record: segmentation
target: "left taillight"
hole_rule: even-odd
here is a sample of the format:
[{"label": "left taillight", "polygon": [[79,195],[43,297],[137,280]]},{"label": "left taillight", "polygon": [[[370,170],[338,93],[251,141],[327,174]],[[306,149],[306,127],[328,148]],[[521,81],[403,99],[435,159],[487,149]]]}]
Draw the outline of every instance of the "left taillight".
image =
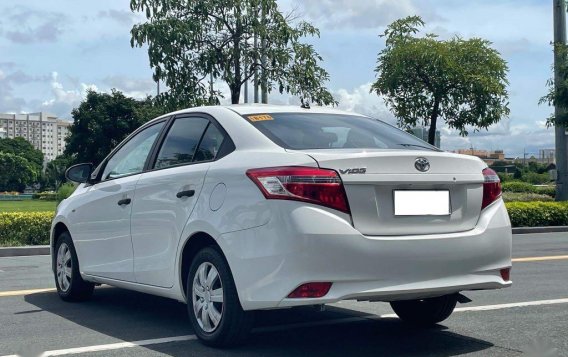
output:
[{"label": "left taillight", "polygon": [[272,199],[293,200],[311,203],[335,209],[346,213],[350,213],[349,207],[345,191],[341,180],[339,176],[334,170],[306,167],[273,167],[271,168],[265,168],[251,169],[246,172],[247,176],[256,184],[267,199]]},{"label": "left taillight", "polygon": [[482,205],[481,209],[483,209],[495,201],[500,197],[502,192],[501,185],[499,177],[495,171],[489,168],[485,168],[482,172],[484,177],[483,190],[483,196]]}]

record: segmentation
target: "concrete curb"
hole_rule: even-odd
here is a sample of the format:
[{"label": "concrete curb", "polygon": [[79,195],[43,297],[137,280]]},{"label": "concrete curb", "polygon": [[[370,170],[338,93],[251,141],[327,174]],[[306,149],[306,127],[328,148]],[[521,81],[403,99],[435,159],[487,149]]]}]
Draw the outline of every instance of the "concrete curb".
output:
[{"label": "concrete curb", "polygon": [[568,232],[568,226],[549,226],[547,227],[520,227],[512,228],[513,235],[514,234],[521,234],[542,233],[547,233],[564,232]]},{"label": "concrete curb", "polygon": [[[0,247],[0,257],[32,256],[39,255],[50,255],[50,250],[48,245],[43,245],[41,246],[35,246],[13,247]],[[564,232],[568,232],[568,226],[551,226],[547,227],[520,227],[512,228],[512,234],[524,234],[547,233]]]},{"label": "concrete curb", "polygon": [[40,246],[34,246],[12,247],[0,247],[0,257],[6,257],[25,256],[46,255],[50,255],[50,249],[49,245],[42,245]]}]

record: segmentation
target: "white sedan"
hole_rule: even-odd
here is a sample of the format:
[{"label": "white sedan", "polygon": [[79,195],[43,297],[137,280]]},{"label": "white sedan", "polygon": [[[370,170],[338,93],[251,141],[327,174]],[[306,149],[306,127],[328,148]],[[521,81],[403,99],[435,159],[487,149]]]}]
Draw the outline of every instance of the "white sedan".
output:
[{"label": "white sedan", "polygon": [[68,169],[67,178],[81,183],[71,197],[61,202],[52,225],[51,240],[53,267],[58,293],[66,302],[89,299],[96,284],[105,284],[171,298],[187,303],[190,320],[197,336],[206,344],[223,347],[243,341],[251,329],[254,311],[331,303],[346,299],[389,302],[400,319],[418,325],[436,324],[450,316],[457,302],[467,302],[461,291],[495,289],[511,286],[511,225],[504,205],[498,176],[479,158],[444,152],[377,119],[330,109],[281,106],[243,105],[194,108],[168,114],[146,123],[127,138],[95,168],[90,164],[79,164]]}]

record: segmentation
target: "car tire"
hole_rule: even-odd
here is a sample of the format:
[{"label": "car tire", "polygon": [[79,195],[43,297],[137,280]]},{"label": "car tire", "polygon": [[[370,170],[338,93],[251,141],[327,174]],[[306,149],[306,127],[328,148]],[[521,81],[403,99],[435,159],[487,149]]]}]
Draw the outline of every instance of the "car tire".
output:
[{"label": "car tire", "polygon": [[252,312],[247,312],[242,309],[230,269],[223,255],[216,249],[212,247],[206,247],[198,252],[192,261],[187,278],[187,303],[189,318],[195,333],[202,343],[215,347],[228,347],[237,345],[245,341],[249,334],[253,323],[253,317]]},{"label": "car tire", "polygon": [[405,322],[421,326],[433,325],[446,319],[452,314],[457,302],[457,294],[452,294],[433,298],[414,300],[393,301],[390,304],[392,308],[399,318]]},{"label": "car tire", "polygon": [[63,232],[58,238],[55,245],[54,268],[54,274],[57,291],[62,300],[70,302],[75,302],[88,300],[92,296],[94,288],[94,284],[83,280],[80,273],[78,258],[71,237],[68,232]]}]

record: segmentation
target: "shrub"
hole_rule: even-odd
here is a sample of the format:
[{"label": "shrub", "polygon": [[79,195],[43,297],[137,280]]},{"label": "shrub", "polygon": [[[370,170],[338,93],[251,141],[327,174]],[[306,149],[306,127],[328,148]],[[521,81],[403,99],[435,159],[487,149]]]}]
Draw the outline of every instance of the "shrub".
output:
[{"label": "shrub", "polygon": [[509,181],[511,182],[506,182],[502,183],[502,188],[503,192],[511,192],[532,193],[536,193],[536,188],[532,184],[524,182],[516,181]]},{"label": "shrub", "polygon": [[554,198],[556,194],[556,186],[538,186],[540,187],[535,187],[536,191],[536,193],[543,195],[546,195],[551,197]]},{"label": "shrub", "polygon": [[74,191],[76,187],[74,184],[70,183],[65,183],[58,189],[57,194],[57,201],[61,201],[69,197]]},{"label": "shrub", "polygon": [[513,227],[524,227],[547,226],[559,226],[568,225],[568,202],[507,202],[506,205],[511,221]]},{"label": "shrub", "polygon": [[523,174],[522,178],[523,180],[532,184],[546,184],[550,182],[550,175],[547,173],[528,172]]},{"label": "shrub", "polygon": [[526,202],[539,201],[543,202],[548,201],[554,201],[553,197],[547,195],[534,193],[514,192],[503,192],[503,200],[506,202]]},{"label": "shrub", "polygon": [[0,246],[42,245],[49,244],[49,238],[51,223],[55,213],[47,212],[7,212],[5,213],[0,213]]}]

